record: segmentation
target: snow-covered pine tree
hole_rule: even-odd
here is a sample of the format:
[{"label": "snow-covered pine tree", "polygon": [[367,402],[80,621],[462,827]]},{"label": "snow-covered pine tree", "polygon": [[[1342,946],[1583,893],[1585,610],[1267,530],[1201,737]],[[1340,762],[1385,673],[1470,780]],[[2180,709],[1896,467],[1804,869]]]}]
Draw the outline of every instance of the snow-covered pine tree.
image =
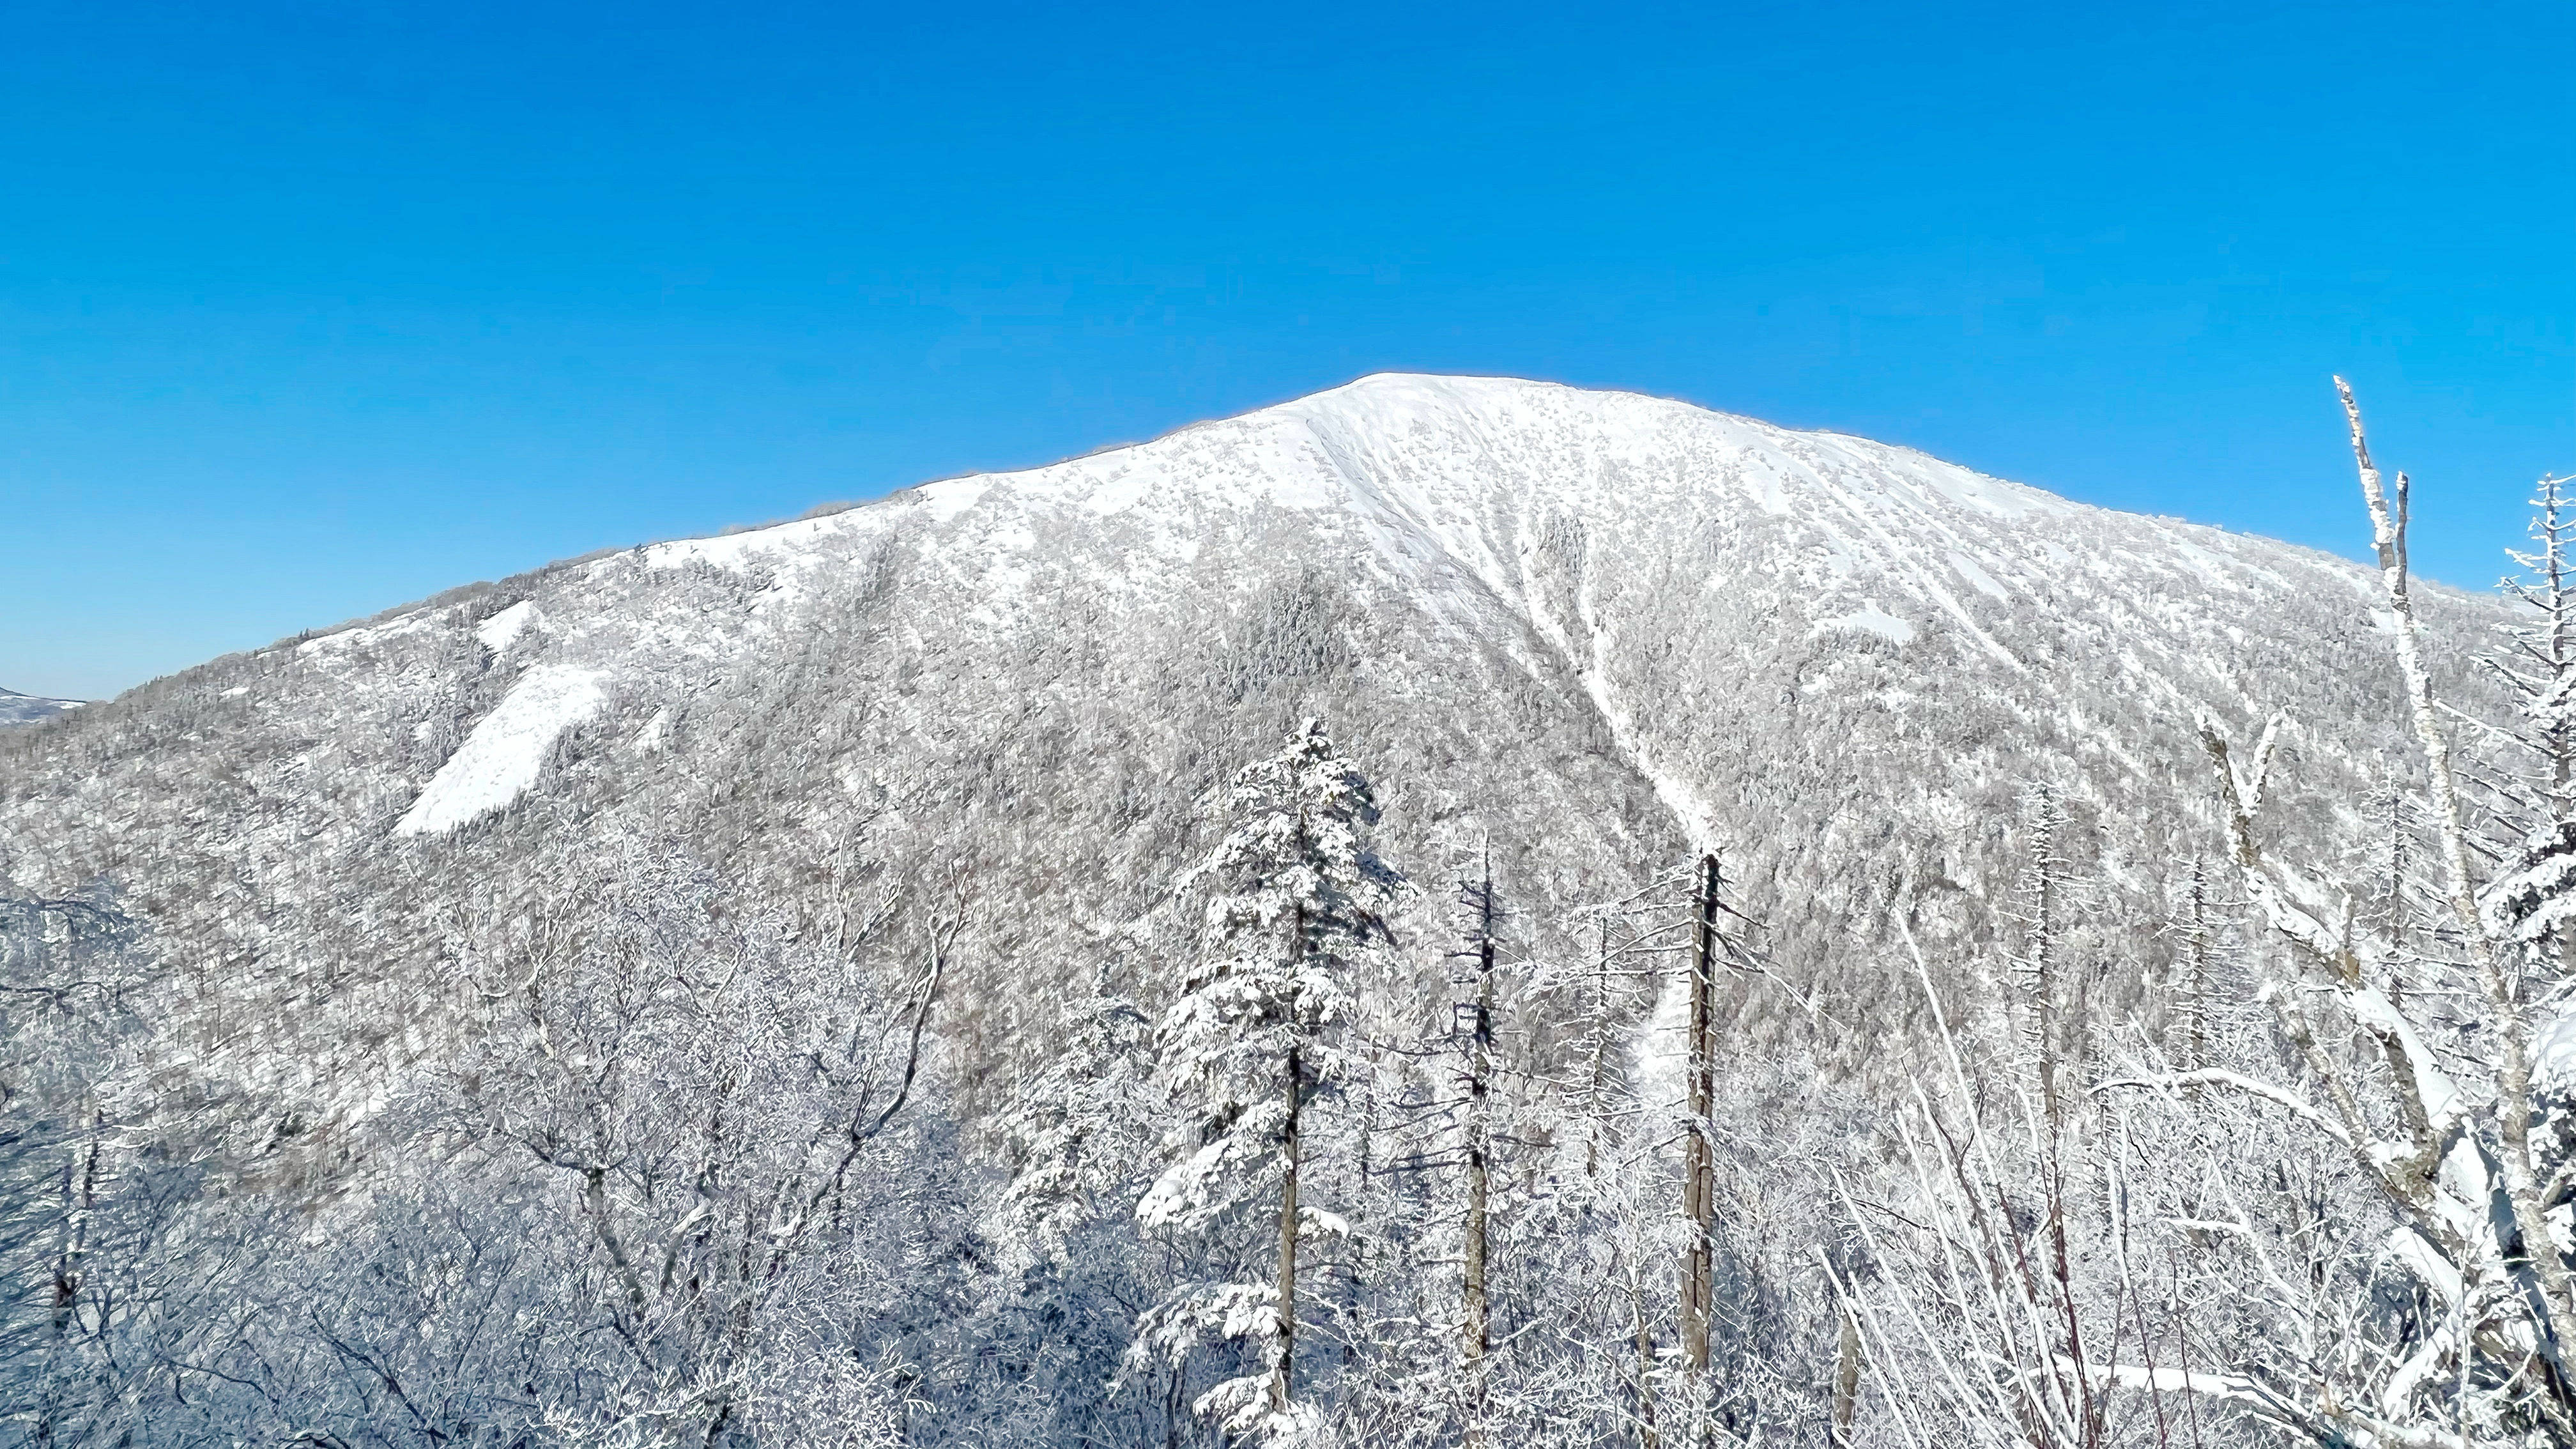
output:
[{"label": "snow-covered pine tree", "polygon": [[1102,1213],[1150,1150],[1145,1051],[1151,1022],[1135,1004],[1116,989],[1105,961],[1096,974],[1091,994],[1068,1010],[1069,1030],[1063,1049],[1015,1095],[1008,1134],[1016,1168],[1004,1197],[1005,1217],[1033,1257],[1060,1254],[1072,1232]]},{"label": "snow-covered pine tree", "polygon": [[1274,1282],[1213,1284],[1182,1291],[1147,1315],[1137,1347],[1182,1357],[1205,1332],[1258,1344],[1264,1372],[1229,1379],[1200,1397],[1196,1407],[1234,1433],[1291,1434],[1308,1420],[1294,1400],[1297,1277],[1301,1237],[1344,1232],[1342,1220],[1299,1198],[1304,1112],[1310,1097],[1346,1072],[1336,1028],[1352,1014],[1354,969],[1393,942],[1384,918],[1400,882],[1370,851],[1366,834],[1379,815],[1368,783],[1336,750],[1321,720],[1310,720],[1276,754],[1241,771],[1226,801],[1229,831],[1182,883],[1207,897],[1199,951],[1185,969],[1158,1033],[1159,1078],[1178,1116],[1167,1141],[1175,1159],[1143,1197],[1137,1215],[1148,1228],[1253,1230],[1255,1204],[1276,1204],[1278,1258]]},{"label": "snow-covered pine tree", "polygon": [[1062,1047],[1016,1090],[1007,1112],[1006,1144],[1014,1170],[998,1204],[1004,1262],[1019,1271],[1010,1294],[991,1311],[977,1352],[1002,1365],[1023,1419],[1016,1438],[995,1429],[991,1443],[1160,1443],[1186,1418],[1180,1374],[1164,1373],[1156,1383],[1130,1382],[1118,1371],[1135,1329],[1135,1305],[1154,1299],[1168,1280],[1156,1251],[1136,1231],[1133,1208],[1154,1176],[1160,1122],[1149,1048],[1152,1022],[1118,986],[1119,971],[1104,953],[1087,994],[1065,1005]]},{"label": "snow-covered pine tree", "polygon": [[2065,807],[2054,790],[2044,784],[2032,788],[2027,853],[2028,871],[2022,886],[2027,933],[2024,953],[2015,963],[2015,995],[2026,1049],[2040,1086],[2045,1118],[2053,1127],[2062,1120],[2059,1101],[2057,1021],[2058,953],[2066,865],[2058,841],[2068,822]]},{"label": "snow-covered pine tree", "polygon": [[2576,855],[2576,536],[2576,507],[2567,496],[2568,478],[2551,475],[2539,479],[2533,499],[2532,552],[2509,550],[2508,555],[2527,577],[2502,581],[2506,593],[2532,606],[2538,615],[2511,630],[2506,645],[2483,661],[2506,686],[2521,719],[2509,735],[2526,749],[2530,768],[2507,786],[2507,814],[2520,817],[2524,837],[2508,855],[2489,891],[2486,906],[2497,928],[2509,938],[2536,950],[2553,937],[2560,972],[2576,977]]}]

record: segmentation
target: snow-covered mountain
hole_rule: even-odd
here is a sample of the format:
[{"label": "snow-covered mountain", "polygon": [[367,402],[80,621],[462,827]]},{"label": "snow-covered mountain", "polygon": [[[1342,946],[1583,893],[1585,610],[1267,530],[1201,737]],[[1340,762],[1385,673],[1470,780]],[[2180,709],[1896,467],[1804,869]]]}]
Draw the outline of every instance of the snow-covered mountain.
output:
[{"label": "snow-covered mountain", "polygon": [[0,729],[13,725],[34,723],[80,707],[83,702],[31,696],[0,688]]},{"label": "snow-covered mountain", "polygon": [[[2076,810],[2080,872],[2109,918],[2152,920],[2179,864],[2209,842],[2165,836],[2208,795],[2190,721],[2202,709],[2238,725],[2288,709],[2297,770],[2332,786],[2394,746],[2395,692],[2362,568],[2265,539],[2082,506],[1890,445],[1774,427],[1666,400],[1504,379],[1377,375],[1313,397],[1037,470],[936,481],[843,513],[576,560],[196,668],[0,743],[0,870],[47,890],[108,876],[163,934],[169,990],[204,1009],[194,1065],[333,1119],[366,1108],[441,1043],[469,994],[464,923],[543,912],[551,883],[614,836],[673,841],[828,935],[891,884],[971,871],[977,919],[943,1022],[968,1089],[1009,1080],[1051,1042],[1058,990],[1116,952],[1113,931],[1162,907],[1216,785],[1307,713],[1321,713],[1379,786],[1387,858],[1425,885],[1401,930],[1436,942],[1449,908],[1443,872],[1485,840],[1540,952],[1561,906],[1618,895],[1700,845],[1722,847],[1744,908],[1765,920],[1778,969],[1843,1029],[1819,1050],[1862,1066],[1898,973],[1885,948],[1895,918],[1954,963],[1984,959],[2013,879],[2021,792],[2047,782]],[[2140,930],[2093,943],[2095,989],[2116,1003],[2153,939]],[[2280,826],[2312,850],[2355,848],[2367,825],[2283,803]],[[2435,626],[2465,639],[2487,628],[2491,605],[2442,593],[2428,603]],[[1743,1030],[1789,1030],[1799,1011],[1748,991]],[[1441,952],[1423,948],[1411,990],[1440,999]]]}]

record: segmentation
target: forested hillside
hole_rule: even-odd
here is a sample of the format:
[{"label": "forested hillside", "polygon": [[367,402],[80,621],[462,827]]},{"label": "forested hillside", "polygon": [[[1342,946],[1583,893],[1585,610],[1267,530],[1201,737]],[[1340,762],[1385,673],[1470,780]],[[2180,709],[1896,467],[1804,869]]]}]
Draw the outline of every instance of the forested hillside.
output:
[{"label": "forested hillside", "polygon": [[1504,380],[1392,376],[1028,473],[954,479],[775,528],[592,556],[218,661],[0,738],[0,880],[9,913],[6,1403],[31,1442],[396,1444],[1947,1443],[2575,1443],[2555,1327],[2576,1305],[2526,1225],[2565,1226],[2556,1021],[2570,667],[2545,527],[2537,631],[2493,668],[2506,603],[2403,584],[2400,503],[2381,507],[2382,569],[2184,523],[2105,512],[1865,440],[1788,431],[1655,399]]}]

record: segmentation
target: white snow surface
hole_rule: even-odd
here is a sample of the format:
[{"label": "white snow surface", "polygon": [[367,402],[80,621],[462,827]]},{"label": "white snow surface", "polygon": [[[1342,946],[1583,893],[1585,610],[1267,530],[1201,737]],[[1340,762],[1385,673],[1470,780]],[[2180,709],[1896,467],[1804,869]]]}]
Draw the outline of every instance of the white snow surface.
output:
[{"label": "white snow surface", "polygon": [[396,836],[439,835],[512,803],[536,782],[551,746],[564,730],[594,715],[607,700],[600,674],[588,669],[540,664],[524,674],[443,765],[394,828]]},{"label": "white snow surface", "polygon": [[522,632],[534,621],[536,612],[532,602],[523,600],[495,613],[476,628],[477,639],[495,656],[506,653]]},{"label": "white snow surface", "polygon": [[1916,635],[1915,627],[1906,620],[1878,609],[1873,606],[1825,621],[1823,626],[1856,629],[1880,635],[1899,645],[1910,644]]},{"label": "white snow surface", "polygon": [[2571,1008],[2554,1017],[2539,1035],[2531,1052],[2530,1083],[2533,1091],[2547,1094],[2564,1094],[2576,1086],[2576,1008]]},{"label": "white snow surface", "polygon": [[299,654],[309,655],[331,650],[386,643],[431,628],[450,611],[443,610],[414,610],[377,625],[346,628],[310,639],[298,647]]},{"label": "white snow surface", "polygon": [[[1131,519],[1139,528],[1137,564],[1186,561],[1197,526],[1213,514],[1263,508],[1350,511],[1389,567],[1427,580],[1446,562],[1481,584],[1511,593],[1513,569],[1494,536],[1495,525],[1542,507],[1566,507],[1607,520],[1632,511],[1636,490],[1700,497],[1715,507],[1803,518],[1833,552],[1881,567],[1902,563],[1923,524],[1950,542],[1943,554],[1913,560],[1906,573],[1929,580],[1940,562],[1981,571],[2012,561],[1974,557],[1980,537],[2082,509],[2048,494],[1905,450],[1842,435],[1798,432],[1665,399],[1509,379],[1381,374],[1283,405],[1024,472],[951,478],[898,493],[881,505],[719,537],[653,545],[644,552],[650,566],[788,564],[823,539],[912,517],[949,532],[959,543],[995,541],[1056,515]],[[971,563],[972,546],[951,554],[954,562]],[[1995,593],[1991,573],[1976,584]]]},{"label": "white snow surface", "polygon": [[1027,561],[1051,539],[1083,531],[1116,542],[1102,585],[1146,603],[1164,593],[1214,530],[1253,528],[1264,511],[1335,515],[1380,573],[1437,620],[1476,633],[1500,602],[1552,633],[1528,584],[1528,555],[1539,527],[1575,523],[1602,559],[1634,551],[1681,506],[1732,529],[1737,519],[1771,519],[1805,541],[1843,607],[1817,613],[1905,642],[1928,615],[2016,671],[2022,662],[1987,633],[1962,598],[2012,600],[2006,577],[2041,595],[2051,582],[2094,588],[2081,562],[2044,537],[2052,521],[2099,513],[2046,493],[1902,449],[1842,435],[1794,431],[1665,399],[1511,379],[1380,374],[1296,401],[1024,472],[965,476],[919,486],[868,507],[725,536],[652,545],[641,555],[648,568],[766,569],[766,609],[810,595],[816,570],[838,541],[918,526],[939,566],[981,601],[963,625],[1003,628],[1034,578]]}]

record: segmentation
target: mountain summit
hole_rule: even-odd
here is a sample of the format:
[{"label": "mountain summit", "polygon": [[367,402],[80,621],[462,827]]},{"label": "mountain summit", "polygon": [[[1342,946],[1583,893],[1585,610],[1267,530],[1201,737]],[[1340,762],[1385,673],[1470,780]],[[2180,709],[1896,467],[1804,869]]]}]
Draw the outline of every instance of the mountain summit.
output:
[{"label": "mountain summit", "polygon": [[[2187,852],[2147,835],[2145,801],[2206,796],[2191,723],[2203,711],[2239,725],[2292,708],[2327,774],[2397,739],[2367,572],[2346,560],[2258,538],[2083,506],[1894,446],[1767,425],[1663,399],[1505,379],[1379,375],[1293,402],[1026,472],[948,478],[820,518],[568,562],[189,670],[0,745],[0,826],[23,884],[61,889],[106,876],[196,960],[270,1035],[207,1055],[202,1066],[327,1118],[359,1113],[445,1036],[461,1003],[457,921],[541,911],[553,883],[616,838],[679,847],[828,936],[870,910],[872,883],[965,868],[981,894],[946,1025],[969,1095],[1050,1049],[1053,1002],[1080,974],[1066,940],[1107,940],[1167,907],[1175,864],[1203,844],[1205,800],[1305,716],[1323,716],[1381,789],[1386,858],[1426,882],[1487,841],[1502,878],[1535,899],[1613,899],[1691,851],[1717,847],[1795,997],[1741,1003],[1769,1031],[1889,987],[1888,925],[1966,950],[1991,940],[2017,864],[2008,831],[2020,793],[2044,784],[2075,811],[2090,877],[2148,912]],[[2482,630],[2491,606],[2444,593],[2428,603],[2437,628]],[[1406,929],[1445,930],[1444,894],[1424,889]],[[1841,1038],[1819,1048],[1861,1069],[1870,1044]]]}]

